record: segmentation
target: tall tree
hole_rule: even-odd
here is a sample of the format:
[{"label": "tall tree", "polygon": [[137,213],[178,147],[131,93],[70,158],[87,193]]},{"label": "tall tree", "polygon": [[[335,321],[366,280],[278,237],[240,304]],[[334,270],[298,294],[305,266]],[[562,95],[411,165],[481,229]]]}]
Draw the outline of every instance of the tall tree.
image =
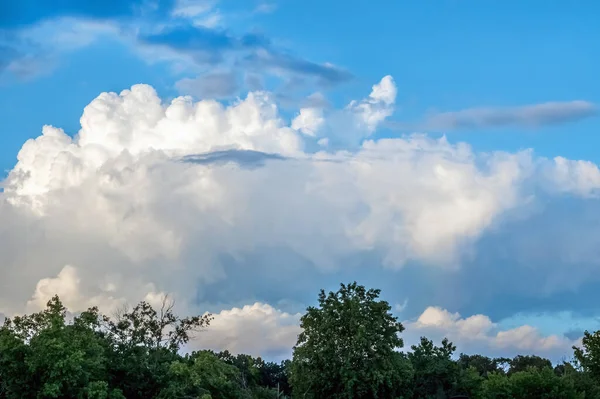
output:
[{"label": "tall tree", "polygon": [[386,301],[378,300],[380,291],[375,289],[367,289],[355,282],[347,285],[342,284],[338,291],[327,294],[322,289],[318,297],[319,307],[308,307],[306,314],[301,319],[301,331],[294,349],[291,378],[294,396],[302,398],[320,398],[343,399],[366,398],[399,398],[410,375],[410,367],[401,354],[396,351],[404,345],[399,335],[404,328],[390,312],[391,308]]},{"label": "tall tree", "polygon": [[421,337],[420,344],[411,346],[412,351],[408,356],[411,362],[414,373],[414,380],[413,385],[414,389],[413,398],[417,399],[426,398],[446,398],[453,392],[456,385],[459,373],[459,368],[452,356],[456,348],[448,339],[444,338],[440,346],[435,346],[433,342],[425,337]]}]

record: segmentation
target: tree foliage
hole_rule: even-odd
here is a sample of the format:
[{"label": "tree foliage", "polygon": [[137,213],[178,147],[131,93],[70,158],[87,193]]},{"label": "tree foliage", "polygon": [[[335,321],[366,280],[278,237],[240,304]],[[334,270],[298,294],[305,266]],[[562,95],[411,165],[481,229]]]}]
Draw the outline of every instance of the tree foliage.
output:
[{"label": "tree foliage", "polygon": [[319,307],[309,307],[301,320],[302,331],[294,350],[292,369],[292,383],[295,396],[315,398],[394,398],[400,396],[403,379],[409,371],[403,356],[396,351],[404,345],[399,335],[404,328],[390,312],[391,308],[387,302],[378,299],[380,291],[373,289],[368,290],[355,283],[346,285],[342,284],[338,291],[327,294],[322,289],[318,297]]},{"label": "tree foliage", "polygon": [[52,298],[43,311],[6,320],[0,331],[0,399],[85,398],[106,399],[139,398],[184,399],[277,399],[290,398],[399,399],[440,399],[456,397],[475,399],[600,399],[600,332],[585,333],[580,347],[574,347],[574,361],[554,365],[547,359],[529,354],[506,358],[491,358],[477,354],[455,354],[456,347],[447,338],[437,344],[425,337],[408,351],[402,352],[401,325],[391,313],[387,302],[379,300],[379,290],[369,290],[353,282],[327,294],[321,290],[318,307],[309,307],[301,322],[303,330],[294,349],[293,359],[278,363],[247,355],[203,350],[183,355],[180,350],[196,333],[210,326],[211,315],[180,317],[173,312],[173,303],[166,298],[157,310],[144,301],[131,309],[123,309],[113,318],[102,315],[96,307],[74,316],[69,314],[58,297]]}]

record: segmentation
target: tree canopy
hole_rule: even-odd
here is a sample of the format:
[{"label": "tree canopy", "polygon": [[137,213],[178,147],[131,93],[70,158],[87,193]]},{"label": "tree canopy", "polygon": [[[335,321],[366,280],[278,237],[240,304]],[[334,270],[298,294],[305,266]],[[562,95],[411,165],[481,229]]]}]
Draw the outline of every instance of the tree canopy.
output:
[{"label": "tree canopy", "polygon": [[292,366],[292,383],[296,394],[303,391],[303,397],[318,398],[376,398],[397,397],[397,392],[402,386],[404,374],[408,373],[408,368],[404,358],[397,350],[404,346],[399,334],[405,329],[390,312],[391,308],[387,302],[377,299],[381,291],[364,287],[354,283],[346,285],[342,284],[338,291],[327,294],[322,290],[319,295],[319,307],[308,307],[306,314],[301,319],[301,326],[303,330],[300,334],[294,352]]},{"label": "tree canopy", "polygon": [[278,363],[243,354],[205,350],[184,354],[180,349],[198,332],[210,327],[211,315],[180,317],[174,313],[172,303],[166,298],[157,310],[144,301],[131,309],[124,309],[112,318],[102,315],[96,307],[71,317],[58,297],[53,297],[42,312],[6,319],[0,330],[0,399],[83,398],[110,399],[124,398],[275,399],[283,398],[414,399],[468,398],[473,399],[600,399],[600,332],[585,332],[581,347],[574,347],[574,361],[553,365],[550,360],[530,354],[506,358],[491,358],[481,354],[456,354],[456,346],[446,338],[437,343],[425,337],[406,350],[401,337],[404,328],[392,314],[389,304],[379,298],[380,291],[353,284],[342,284],[338,292],[320,292],[317,306],[309,307],[301,320],[301,330],[291,359]]}]

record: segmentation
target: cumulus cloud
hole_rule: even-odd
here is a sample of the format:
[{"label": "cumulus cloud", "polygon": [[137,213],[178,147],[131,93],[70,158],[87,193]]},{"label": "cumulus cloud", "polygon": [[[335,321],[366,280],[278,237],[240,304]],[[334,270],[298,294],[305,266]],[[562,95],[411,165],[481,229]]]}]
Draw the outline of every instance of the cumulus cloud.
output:
[{"label": "cumulus cloud", "polygon": [[407,344],[418,342],[418,337],[423,335],[438,342],[445,336],[457,346],[457,352],[472,353],[484,353],[490,356],[515,356],[519,354],[536,354],[540,356],[545,356],[555,361],[568,357],[572,354],[572,346],[578,344],[580,337],[573,339],[557,335],[544,335],[536,328],[528,325],[524,325],[510,329],[502,329],[487,316],[480,314],[474,315],[464,318],[458,313],[452,313],[440,307],[428,307],[416,320],[405,322]]},{"label": "cumulus cloud", "polygon": [[323,96],[317,93],[310,96],[305,100],[306,106],[302,107],[299,113],[292,122],[292,128],[310,136],[328,136],[324,139],[332,138],[345,149],[349,147],[359,145],[365,137],[372,135],[386,119],[394,113],[397,92],[397,88],[393,78],[388,74],[372,87],[371,93],[366,97],[360,100],[353,100],[343,109],[330,109]]},{"label": "cumulus cloud", "polygon": [[460,129],[471,129],[496,128],[516,126],[523,127],[538,127],[556,125],[580,120],[597,115],[598,109],[595,104],[585,101],[572,101],[568,102],[551,102],[515,107],[487,107],[473,108],[452,112],[445,112],[432,115],[423,123],[424,127],[431,129],[449,130]]},{"label": "cumulus cloud", "polygon": [[[253,347],[242,336],[229,337],[230,347],[265,353],[271,350],[280,353],[294,332],[291,321],[298,310],[269,307],[281,301],[307,303],[325,279],[341,279],[358,272],[359,259],[369,259],[369,275],[380,275],[382,283],[391,281],[395,270],[443,270],[448,277],[478,252],[477,242],[500,225],[511,225],[506,216],[525,207],[542,192],[546,196],[589,196],[597,192],[596,165],[555,160],[536,158],[532,152],[478,154],[465,144],[419,135],[391,139],[367,140],[353,149],[309,151],[309,143],[345,134],[347,125],[359,137],[369,137],[393,107],[396,91],[391,77],[385,77],[368,96],[341,110],[322,113],[323,125],[313,138],[302,129],[316,126],[307,119],[290,121],[281,116],[272,94],[257,91],[226,105],[207,98],[196,102],[183,96],[164,104],[151,86],[137,85],[120,93],[102,93],[83,110],[80,130],[72,136],[57,127],[45,126],[40,137],[25,142],[0,192],[0,261],[3,277],[0,281],[0,308],[5,314],[38,308],[55,292],[76,310],[96,304],[106,308],[171,293],[188,313],[218,306],[215,331],[241,330],[245,319],[257,330],[273,328],[272,345]],[[410,306],[422,306],[420,300],[411,296]],[[523,340],[533,333],[522,330]],[[346,122],[336,127],[335,119]]]},{"label": "cumulus cloud", "polygon": [[554,159],[553,166],[549,172],[549,178],[552,182],[554,187],[561,192],[574,193],[586,197],[597,197],[600,186],[600,171],[596,164],[589,161],[579,160],[570,160],[559,156]]},{"label": "cumulus cloud", "polygon": [[299,320],[302,314],[290,314],[277,309],[270,305],[258,302],[251,305],[247,305],[240,308],[227,309],[213,315],[214,319],[207,330],[198,335],[189,348],[206,348],[216,350],[227,350],[234,354],[243,353],[261,357],[282,359],[290,357],[292,348],[296,343],[300,331]]},{"label": "cumulus cloud", "polygon": [[353,102],[348,105],[348,108],[358,115],[361,121],[365,126],[367,131],[372,133],[378,126],[382,122],[393,113],[397,93],[397,89],[393,78],[388,74],[377,84],[373,86],[372,90],[368,98],[360,102]]},{"label": "cumulus cloud", "polygon": [[310,136],[315,136],[317,131],[321,126],[324,122],[323,113],[322,109],[318,108],[302,108],[297,116],[293,120],[291,126],[292,128]]}]

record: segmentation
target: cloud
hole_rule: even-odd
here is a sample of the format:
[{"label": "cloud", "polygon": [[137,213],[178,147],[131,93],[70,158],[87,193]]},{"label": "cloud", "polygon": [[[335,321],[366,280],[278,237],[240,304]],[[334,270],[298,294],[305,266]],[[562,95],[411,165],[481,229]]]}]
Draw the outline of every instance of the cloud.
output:
[{"label": "cloud", "polygon": [[180,26],[169,27],[157,33],[143,34],[137,38],[145,45],[163,46],[176,51],[188,54],[197,62],[202,63],[215,64],[223,61],[224,53],[228,51],[236,51],[261,47],[268,45],[268,40],[261,36],[253,34],[247,34],[240,37],[236,37],[223,30],[208,28],[203,26],[179,25]]},{"label": "cloud", "polygon": [[[593,200],[598,195],[598,167],[587,162],[536,157],[532,151],[477,153],[466,144],[420,135],[366,141],[393,107],[396,92],[392,77],[384,77],[366,97],[342,109],[323,112],[323,127],[312,138],[280,114],[273,94],[258,91],[226,104],[209,99],[197,101],[182,96],[164,104],[151,86],[137,85],[120,93],[102,93],[83,110],[80,131],[69,134],[56,127],[44,126],[41,136],[24,143],[0,193],[0,266],[0,308],[5,315],[39,307],[50,294],[57,291],[75,309],[98,303],[105,308],[171,292],[186,312],[212,310],[215,314],[238,307],[242,315],[271,314],[264,306],[272,306],[274,326],[284,325],[280,313],[296,314],[312,301],[318,289],[361,278],[395,296],[390,303],[408,301],[402,315],[407,318],[436,302],[451,310],[488,304],[490,318],[498,319],[498,305],[517,313],[543,295],[573,290],[595,280],[600,266],[596,256],[599,208]],[[361,140],[358,146],[340,149],[315,149],[319,140],[343,136],[349,131]],[[279,345],[249,349],[261,352],[281,352],[291,333]],[[560,214],[560,204],[566,200],[575,201],[571,211]],[[519,332],[525,341],[536,335],[525,330]],[[257,309],[243,310],[246,304],[260,302]]]},{"label": "cloud", "polygon": [[260,3],[254,10],[254,13],[263,14],[269,14],[274,12],[277,8],[277,4],[273,3],[269,3],[263,2],[264,3]]},{"label": "cloud", "polygon": [[[506,329],[493,322],[488,316],[479,314],[464,318],[457,313],[452,313],[440,307],[427,307],[416,320],[406,320],[402,322],[406,329],[403,335],[405,343],[404,351],[409,351],[411,345],[418,344],[420,336],[425,336],[438,342],[447,336],[457,347],[457,353],[481,353],[494,357],[511,357],[521,354],[535,354],[546,357],[556,362],[572,356],[572,345],[579,345],[583,332],[571,332],[570,337],[543,333],[536,328],[526,324]],[[272,359],[280,359],[289,358],[300,332],[299,321],[302,313],[287,313],[267,304],[257,302],[253,304],[223,310],[213,315],[214,319],[210,327],[195,338],[190,345],[190,349],[207,348],[217,350],[227,350],[233,353],[245,353]]]},{"label": "cloud", "polygon": [[[113,298],[111,294],[115,287],[112,283],[108,282],[96,287],[91,286],[85,287],[85,292],[81,286],[81,279],[79,278],[77,269],[67,264],[55,277],[41,279],[37,284],[34,292],[31,298],[27,303],[27,311],[34,312],[45,309],[47,303],[54,295],[58,295],[67,309],[72,312],[81,312],[93,306],[97,306],[107,312],[113,311],[125,304],[123,300],[119,298]],[[95,291],[100,291],[93,295],[89,295]]]},{"label": "cloud", "polygon": [[291,127],[294,129],[299,131],[310,136],[315,136],[317,131],[321,126],[324,122],[323,114],[322,109],[318,108],[302,108],[297,116],[293,119]]},{"label": "cloud", "polygon": [[261,69],[265,68],[282,73],[292,73],[298,75],[316,79],[319,84],[326,86],[334,85],[346,82],[352,79],[353,75],[349,72],[343,69],[330,64],[318,64],[277,50],[269,49],[262,49],[246,57],[243,61],[246,66],[255,69]]},{"label": "cloud", "polygon": [[188,155],[183,157],[181,161],[208,165],[217,164],[222,164],[235,163],[241,167],[250,168],[265,166],[266,161],[271,160],[285,160],[286,158],[278,154],[270,154],[258,151],[248,150],[225,150],[221,151],[215,151],[204,154]]},{"label": "cloud", "polygon": [[187,78],[180,80],[176,83],[176,87],[181,94],[188,95],[193,95],[198,98],[229,98],[235,94],[239,90],[238,82],[238,78],[236,74],[232,72],[224,72],[222,73],[213,73],[199,76],[193,79]]},{"label": "cloud", "polygon": [[182,55],[191,57],[194,62],[201,64],[215,64],[224,62],[228,53],[240,53],[241,55],[234,63],[247,71],[268,72],[285,76],[289,75],[312,78],[320,85],[331,86],[347,82],[352,78],[352,74],[345,70],[328,63],[322,64],[315,63],[282,51],[275,46],[268,38],[260,34],[248,33],[238,37],[224,30],[194,25],[184,24],[186,25],[171,26],[158,32],[141,35],[138,39],[145,45],[159,46]]},{"label": "cloud", "polygon": [[270,305],[258,302],[251,305],[246,305],[240,308],[235,307],[231,309],[223,310],[213,315],[214,319],[207,330],[203,332],[191,343],[190,348],[202,349],[206,348],[216,350],[227,350],[234,354],[243,353],[270,359],[285,359],[291,357],[292,347],[296,344],[297,336],[300,332],[299,321],[301,314],[290,314],[277,309]]},{"label": "cloud", "polygon": [[387,74],[379,82],[372,86],[371,92],[367,97],[360,100],[353,100],[343,109],[331,109],[321,94],[312,94],[304,101],[306,105],[301,109],[292,122],[292,128],[312,137],[326,136],[324,144],[335,144],[334,148],[342,148],[346,149],[360,144],[365,137],[371,136],[388,117],[392,115],[395,109],[395,103],[397,92],[396,84],[391,76]]},{"label": "cloud", "polygon": [[360,102],[352,102],[346,107],[359,116],[367,131],[371,133],[375,131],[379,124],[392,115],[397,93],[397,89],[393,78],[388,74],[377,84],[373,86],[369,97]]},{"label": "cloud", "polygon": [[445,336],[457,346],[457,351],[467,353],[483,353],[489,356],[505,356],[512,357],[518,355],[534,354],[547,357],[556,362],[572,356],[572,346],[578,344],[581,335],[571,339],[564,336],[554,335],[544,335],[537,328],[527,325],[523,325],[510,329],[502,329],[486,315],[479,314],[464,318],[459,313],[452,313],[440,307],[428,307],[416,320],[405,322],[406,334],[405,343],[418,343],[418,337],[423,335],[438,342]]},{"label": "cloud", "polygon": [[217,0],[177,0],[171,14],[172,17],[177,18],[185,18],[191,20],[193,25],[208,28],[215,28],[221,23],[222,17],[219,11],[215,7]]},{"label": "cloud", "polygon": [[585,101],[571,101],[569,102],[552,102],[516,107],[502,107],[472,108],[454,112],[447,112],[435,114],[428,117],[422,125],[426,128],[444,130],[469,129],[497,128],[517,126],[522,127],[539,127],[557,125],[576,121],[597,115],[598,109],[595,104]]},{"label": "cloud", "polygon": [[0,47],[5,35],[6,55],[0,49],[0,73],[9,78],[9,82],[15,77],[22,79],[28,79],[48,74],[54,71],[60,63],[60,59],[64,54],[69,53],[90,45],[96,41],[105,37],[118,38],[122,32],[119,24],[112,20],[94,20],[71,17],[62,17],[57,19],[43,20],[34,25],[15,31],[8,31],[0,29]]},{"label": "cloud", "polygon": [[[11,19],[0,19],[0,72],[8,76],[7,81],[12,81],[15,76],[30,78],[53,70],[48,65],[58,66],[63,55],[83,48],[100,39],[107,38],[113,43],[120,43],[150,63],[165,62],[171,66],[173,74],[180,80],[178,86],[180,90],[205,92],[211,97],[230,97],[237,90],[237,83],[233,76],[248,73],[255,75],[268,76],[287,83],[303,78],[302,89],[311,86],[331,87],[348,81],[353,77],[348,71],[328,63],[316,63],[291,54],[260,33],[252,32],[239,35],[234,34],[223,25],[225,18],[216,7],[217,1],[205,0],[171,0],[165,1],[129,0],[110,7],[112,3],[92,6],[66,1],[51,10],[46,7],[10,7]],[[228,77],[221,73],[206,72],[207,66],[217,66],[231,71]],[[270,8],[263,5],[256,12],[266,12]],[[256,90],[255,80],[248,85],[250,90]],[[205,78],[206,74],[213,75],[211,81]]]}]

